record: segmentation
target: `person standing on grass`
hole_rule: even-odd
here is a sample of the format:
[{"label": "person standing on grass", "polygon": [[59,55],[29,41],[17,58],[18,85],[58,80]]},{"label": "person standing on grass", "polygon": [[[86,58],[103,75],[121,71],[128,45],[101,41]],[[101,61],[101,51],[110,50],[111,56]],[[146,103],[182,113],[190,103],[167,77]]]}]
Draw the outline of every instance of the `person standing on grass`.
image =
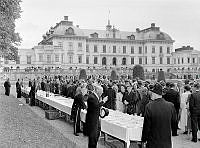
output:
[{"label": "person standing on grass", "polygon": [[7,82],[6,80],[4,84],[5,90],[5,95],[9,96],[10,94],[10,89],[11,85],[8,77]]},{"label": "person standing on grass", "polygon": [[21,98],[21,89],[20,80],[18,79],[17,83],[16,81],[16,86],[17,98]]}]

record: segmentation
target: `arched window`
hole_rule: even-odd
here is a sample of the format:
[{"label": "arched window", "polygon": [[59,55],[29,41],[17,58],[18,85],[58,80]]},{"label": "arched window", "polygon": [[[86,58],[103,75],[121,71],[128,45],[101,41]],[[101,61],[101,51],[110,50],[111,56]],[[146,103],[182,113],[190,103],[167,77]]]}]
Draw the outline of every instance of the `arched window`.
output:
[{"label": "arched window", "polygon": [[106,65],[106,57],[103,57],[102,60],[102,65]]},{"label": "arched window", "polygon": [[126,58],[123,58],[122,61],[122,65],[126,65]]},{"label": "arched window", "polygon": [[152,72],[155,72],[155,69],[152,69]]},{"label": "arched window", "polygon": [[70,27],[66,30],[66,34],[70,35],[74,35],[74,29]]},{"label": "arched window", "polygon": [[117,61],[115,56],[112,61],[113,65],[117,65]]}]

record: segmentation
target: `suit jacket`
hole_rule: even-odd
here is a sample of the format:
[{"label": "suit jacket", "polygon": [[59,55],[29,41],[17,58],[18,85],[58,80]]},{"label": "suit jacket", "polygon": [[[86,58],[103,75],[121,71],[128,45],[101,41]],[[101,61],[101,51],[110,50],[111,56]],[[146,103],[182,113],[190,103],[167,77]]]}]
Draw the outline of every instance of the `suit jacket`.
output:
[{"label": "suit jacket", "polygon": [[164,96],[163,94],[163,98],[167,101],[173,103],[177,113],[179,112],[180,106],[180,97],[179,92],[178,92],[173,89],[169,89],[165,94]]},{"label": "suit jacket", "polygon": [[143,128],[142,136],[142,140],[143,142],[147,142],[147,148],[170,148],[172,147],[171,142],[171,124],[172,124],[176,123],[177,119],[176,116],[176,112],[173,104],[170,102],[165,101],[163,98],[159,98],[147,104],[145,112]]},{"label": "suit jacket", "polygon": [[192,116],[195,115],[200,115],[200,91],[195,91],[197,92],[192,93],[189,98],[189,109]]},{"label": "suit jacket", "polygon": [[97,136],[100,131],[100,123],[99,119],[100,113],[100,109],[103,104],[103,101],[99,102],[99,100],[95,94],[93,93],[92,93],[88,96],[87,105],[88,105],[86,117],[86,135],[91,136]]}]

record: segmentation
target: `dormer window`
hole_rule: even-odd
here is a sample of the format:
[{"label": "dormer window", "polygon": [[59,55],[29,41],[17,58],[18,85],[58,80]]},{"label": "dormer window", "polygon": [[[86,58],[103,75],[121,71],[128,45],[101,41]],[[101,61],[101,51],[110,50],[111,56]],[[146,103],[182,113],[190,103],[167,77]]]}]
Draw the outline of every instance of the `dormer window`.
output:
[{"label": "dormer window", "polygon": [[126,37],[130,40],[135,40],[135,36],[133,34],[129,36]]},{"label": "dormer window", "polygon": [[93,38],[98,38],[98,33],[95,32],[95,33],[89,35]]},{"label": "dormer window", "polygon": [[66,30],[66,34],[69,35],[74,35],[74,29],[70,27]]}]

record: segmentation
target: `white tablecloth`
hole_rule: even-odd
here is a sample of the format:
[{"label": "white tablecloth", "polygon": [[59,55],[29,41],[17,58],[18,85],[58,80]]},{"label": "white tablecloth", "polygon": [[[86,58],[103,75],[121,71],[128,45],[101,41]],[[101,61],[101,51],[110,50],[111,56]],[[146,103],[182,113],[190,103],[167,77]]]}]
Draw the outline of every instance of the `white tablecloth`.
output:
[{"label": "white tablecloth", "polygon": [[[141,141],[143,122],[143,117],[130,115],[122,113],[122,112],[111,110],[109,110],[109,115],[101,120],[101,131],[108,134],[120,139],[126,142],[127,143],[127,147],[129,147],[130,143],[130,141]],[[36,98],[41,101],[53,107],[70,115],[73,102],[73,99],[66,98],[61,96],[56,96],[53,94],[51,92],[49,97],[46,97],[46,92],[39,90],[38,92],[37,90]],[[81,114],[81,119],[84,123],[85,122],[86,112],[88,111],[82,109]],[[22,92],[29,93],[30,89],[31,88],[22,88]]]}]

